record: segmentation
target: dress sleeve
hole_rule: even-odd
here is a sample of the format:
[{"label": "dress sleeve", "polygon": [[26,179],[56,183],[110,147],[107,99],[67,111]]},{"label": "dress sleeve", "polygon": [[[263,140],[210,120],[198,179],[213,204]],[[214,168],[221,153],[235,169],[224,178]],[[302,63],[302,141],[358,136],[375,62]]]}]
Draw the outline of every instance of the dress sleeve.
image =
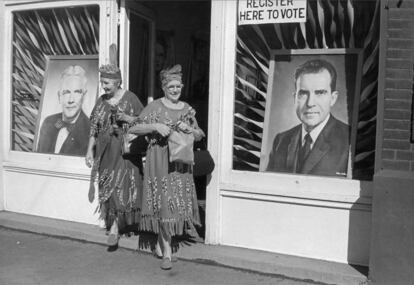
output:
[{"label": "dress sleeve", "polygon": [[131,111],[130,115],[135,117],[139,116],[141,112],[144,108],[143,104],[142,104],[137,95],[131,92],[130,91],[129,102],[131,106]]},{"label": "dress sleeve", "polygon": [[193,128],[200,129],[197,122],[196,117],[196,113],[195,109],[191,107],[188,103],[185,103],[186,112],[189,114],[190,114],[189,117],[190,122],[189,123]]},{"label": "dress sleeve", "polygon": [[99,125],[98,127],[99,121],[99,114],[98,110],[100,105],[100,102],[103,100],[100,98],[98,98],[92,111],[89,119],[90,123],[90,130],[89,137],[95,137],[98,135]]},{"label": "dress sleeve", "polygon": [[152,101],[154,102],[149,103],[141,112],[139,116],[139,120],[144,123],[148,124],[153,123],[155,123],[159,121],[159,114],[157,114],[157,108],[158,104],[157,101]]}]

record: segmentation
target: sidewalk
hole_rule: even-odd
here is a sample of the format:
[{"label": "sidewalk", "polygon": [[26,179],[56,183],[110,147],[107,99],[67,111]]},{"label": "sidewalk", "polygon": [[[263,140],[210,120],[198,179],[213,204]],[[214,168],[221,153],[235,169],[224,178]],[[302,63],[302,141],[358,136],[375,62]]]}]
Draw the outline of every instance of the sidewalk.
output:
[{"label": "sidewalk", "polygon": [[[366,280],[366,268],[356,268],[347,264],[337,263],[272,253],[255,250],[225,246],[206,245],[199,243],[182,247],[177,255],[180,259],[195,262],[212,264],[266,274],[284,276],[298,280],[310,280],[324,284],[333,284],[356,285],[365,284]],[[106,244],[106,237],[103,230],[96,226],[41,217],[2,211],[0,213],[0,226],[7,228],[26,231],[41,234],[101,244]],[[121,238],[119,245],[120,247],[132,250],[137,250],[138,244],[138,237],[132,237],[130,238]]]}]

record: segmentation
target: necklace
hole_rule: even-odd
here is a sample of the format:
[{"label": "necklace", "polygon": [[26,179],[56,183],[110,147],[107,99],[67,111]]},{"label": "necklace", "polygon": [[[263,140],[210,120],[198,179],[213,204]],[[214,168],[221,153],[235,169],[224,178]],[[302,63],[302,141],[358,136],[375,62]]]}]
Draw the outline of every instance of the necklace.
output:
[{"label": "necklace", "polygon": [[115,106],[118,105],[118,104],[124,93],[124,90],[123,89],[119,89],[116,91],[115,92],[114,96],[113,96],[109,99],[107,101],[111,106]]}]

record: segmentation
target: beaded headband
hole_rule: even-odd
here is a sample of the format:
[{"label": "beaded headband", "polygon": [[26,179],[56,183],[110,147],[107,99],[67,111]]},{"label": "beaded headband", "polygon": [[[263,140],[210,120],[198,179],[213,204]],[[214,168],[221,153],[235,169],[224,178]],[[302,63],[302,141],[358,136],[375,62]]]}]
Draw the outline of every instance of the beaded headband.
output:
[{"label": "beaded headband", "polygon": [[161,71],[160,73],[160,77],[162,85],[163,86],[164,86],[169,82],[173,80],[177,80],[181,82],[182,80],[182,78],[181,65],[178,64],[170,68],[167,68]]},{"label": "beaded headband", "polygon": [[116,79],[120,79],[120,80],[122,79],[121,74],[120,72],[114,73],[101,72],[101,78]]},{"label": "beaded headband", "polygon": [[99,69],[100,75],[101,73],[101,78],[116,79],[122,80],[122,78],[121,73],[118,67],[112,64],[105,64],[107,65],[102,65]]}]

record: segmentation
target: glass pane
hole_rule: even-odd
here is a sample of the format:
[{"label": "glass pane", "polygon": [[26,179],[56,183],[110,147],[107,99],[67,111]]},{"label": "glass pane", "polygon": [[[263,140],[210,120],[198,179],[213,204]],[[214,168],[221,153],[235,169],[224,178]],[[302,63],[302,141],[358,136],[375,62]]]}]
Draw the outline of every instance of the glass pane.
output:
[{"label": "glass pane", "polygon": [[[36,150],[35,138],[39,128],[39,117],[42,111],[41,104],[49,72],[48,71],[49,58],[63,56],[74,59],[87,55],[97,55],[99,48],[99,5],[50,9],[19,11],[13,13],[13,45],[12,56],[13,60],[12,73],[12,91],[11,150],[31,152]],[[68,155],[81,155],[69,151]],[[49,140],[57,141],[56,137],[50,137]],[[56,150],[43,152],[54,153]],[[82,138],[80,140],[88,140],[88,137]],[[58,101],[57,96],[53,99]]]}]

